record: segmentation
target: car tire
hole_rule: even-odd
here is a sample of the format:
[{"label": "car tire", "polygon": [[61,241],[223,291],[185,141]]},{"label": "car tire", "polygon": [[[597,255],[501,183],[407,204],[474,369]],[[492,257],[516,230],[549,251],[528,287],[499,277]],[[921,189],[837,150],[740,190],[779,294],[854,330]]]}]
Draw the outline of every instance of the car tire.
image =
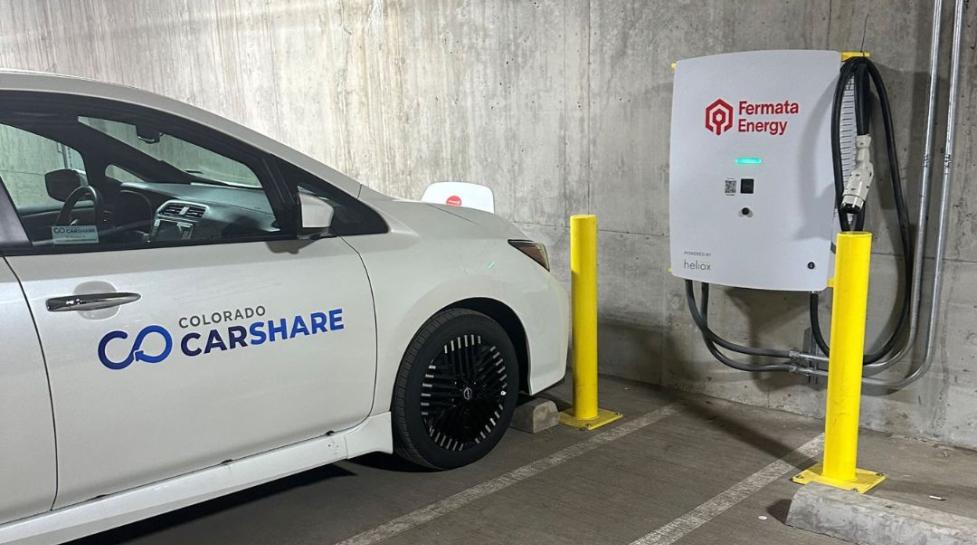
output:
[{"label": "car tire", "polygon": [[459,467],[473,462],[483,457],[499,442],[509,425],[516,405],[519,388],[519,371],[516,353],[511,340],[501,326],[487,315],[467,309],[449,309],[440,312],[426,322],[412,340],[405,353],[397,376],[392,403],[392,412],[395,435],[395,452],[402,457],[424,467],[441,470]]}]

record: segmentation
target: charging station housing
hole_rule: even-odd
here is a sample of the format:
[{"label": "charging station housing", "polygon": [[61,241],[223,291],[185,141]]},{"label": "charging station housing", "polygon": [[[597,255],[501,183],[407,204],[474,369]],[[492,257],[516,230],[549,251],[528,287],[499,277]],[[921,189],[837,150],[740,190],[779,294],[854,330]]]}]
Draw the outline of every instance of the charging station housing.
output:
[{"label": "charging station housing", "polygon": [[[837,230],[837,222],[830,133],[832,103],[842,57],[838,51],[782,50],[741,52],[681,60],[675,65],[671,133],[669,194],[671,273],[684,279],[745,288],[793,291],[821,291],[826,287],[832,266],[832,239]],[[844,111],[842,117],[842,150],[851,148],[854,135]]]}]

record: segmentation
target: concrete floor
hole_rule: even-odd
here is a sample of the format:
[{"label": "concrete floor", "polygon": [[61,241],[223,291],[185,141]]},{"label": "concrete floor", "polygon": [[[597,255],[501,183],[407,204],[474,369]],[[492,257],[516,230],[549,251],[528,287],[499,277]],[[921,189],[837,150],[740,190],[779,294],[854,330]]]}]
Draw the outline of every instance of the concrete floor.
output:
[{"label": "concrete floor", "polygon": [[[594,543],[628,545],[669,524],[670,538],[655,533],[642,543],[778,545],[788,543],[804,545],[835,544],[843,542],[787,527],[782,521],[795,486],[788,480],[797,468],[805,468],[810,459],[794,450],[819,436],[822,424],[815,419],[708,398],[683,396],[633,383],[607,378],[601,382],[602,406],[625,412],[626,420],[589,434],[560,426],[535,436],[511,430],[491,455],[473,466],[443,473],[424,472],[387,455],[371,455],[326,467],[89,538],[78,543],[103,544],[332,544],[357,536],[356,544],[376,543],[375,534],[362,534],[380,527],[387,532],[384,544],[441,543]],[[977,518],[977,453],[867,431],[862,438],[860,465],[891,475],[875,495]],[[675,412],[663,418],[644,417],[649,424],[573,457],[553,456],[592,438],[666,407]],[[426,523],[407,522],[399,534],[383,524],[456,494],[478,493],[485,494],[473,500],[421,513]],[[500,475],[541,460],[551,465],[496,491]],[[546,394],[561,402],[570,398],[565,383]],[[756,476],[772,466],[776,473],[757,486]],[[782,457],[787,465],[768,466]]]}]

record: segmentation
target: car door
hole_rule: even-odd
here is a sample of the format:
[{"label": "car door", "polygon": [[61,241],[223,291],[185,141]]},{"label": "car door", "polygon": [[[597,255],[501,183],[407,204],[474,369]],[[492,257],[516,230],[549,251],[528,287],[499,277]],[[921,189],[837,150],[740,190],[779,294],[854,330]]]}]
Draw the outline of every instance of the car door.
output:
[{"label": "car door", "polygon": [[[90,186],[124,183],[114,189],[130,198],[103,199],[104,218],[68,213],[62,225],[50,225],[26,247],[6,250],[8,263],[19,279],[37,327],[49,375],[57,440],[58,489],[56,508],[354,426],[370,412],[375,374],[375,325],[371,291],[361,259],[340,237],[300,240],[292,223],[297,200],[263,153],[192,122],[125,105],[66,97],[57,101],[14,101],[4,106],[0,122],[53,137],[59,134],[82,155]],[[132,215],[129,206],[146,201],[153,217],[116,226],[112,219]],[[125,183],[106,175],[106,168],[129,174]],[[52,112],[42,126],[31,121]]]},{"label": "car door", "polygon": [[5,262],[0,257],[0,329],[3,333],[3,353],[0,357],[0,451],[0,481],[4,490],[0,495],[0,523],[40,513],[49,510],[54,499],[56,483],[53,417],[43,359],[28,307],[15,277]]}]

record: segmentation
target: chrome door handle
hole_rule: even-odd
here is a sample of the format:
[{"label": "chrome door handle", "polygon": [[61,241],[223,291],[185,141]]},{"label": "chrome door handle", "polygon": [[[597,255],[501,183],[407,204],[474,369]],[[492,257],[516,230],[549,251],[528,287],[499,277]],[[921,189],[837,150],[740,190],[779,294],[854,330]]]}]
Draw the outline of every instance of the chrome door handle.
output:
[{"label": "chrome door handle", "polygon": [[51,312],[82,311],[106,309],[134,302],[140,300],[141,296],[135,293],[101,293],[99,294],[83,294],[61,297],[51,298],[46,301],[47,310]]}]

